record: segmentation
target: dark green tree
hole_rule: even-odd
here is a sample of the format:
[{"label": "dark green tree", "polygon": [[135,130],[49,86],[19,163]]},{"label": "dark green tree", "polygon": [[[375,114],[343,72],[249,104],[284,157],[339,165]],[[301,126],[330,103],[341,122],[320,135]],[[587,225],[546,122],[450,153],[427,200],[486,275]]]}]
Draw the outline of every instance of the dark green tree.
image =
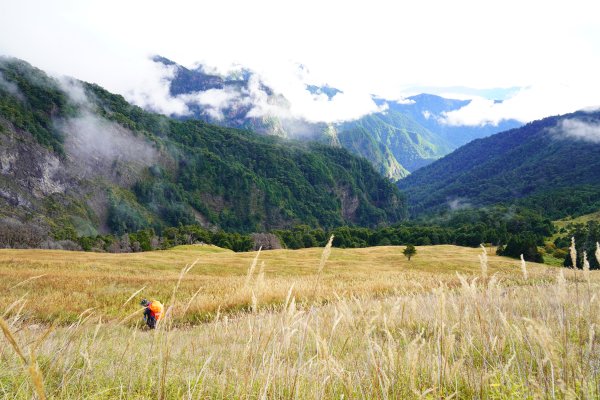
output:
[{"label": "dark green tree", "polygon": [[403,251],[403,253],[408,259],[410,262],[411,257],[415,255],[417,252],[417,251],[414,245],[410,244],[409,243]]}]

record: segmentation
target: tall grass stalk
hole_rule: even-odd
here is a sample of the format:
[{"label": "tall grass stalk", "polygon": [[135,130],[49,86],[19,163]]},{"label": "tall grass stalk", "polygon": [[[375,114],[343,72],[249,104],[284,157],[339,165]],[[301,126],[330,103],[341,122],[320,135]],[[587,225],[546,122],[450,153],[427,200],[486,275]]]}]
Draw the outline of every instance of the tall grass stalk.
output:
[{"label": "tall grass stalk", "polygon": [[322,277],[325,265],[330,256],[334,235],[331,235],[321,255],[320,261],[317,270],[314,294],[315,299],[318,300],[321,293]]},{"label": "tall grass stalk", "polygon": [[526,262],[525,262],[523,254],[520,255],[521,265],[521,270],[523,277],[524,281],[528,279],[528,274]]},{"label": "tall grass stalk", "polygon": [[4,319],[0,317],[0,327],[5,337],[28,371],[35,392],[40,400],[46,400],[46,392],[44,387],[43,376],[39,369],[37,361],[36,352],[42,341],[48,336],[50,329],[37,340],[34,345],[30,347],[29,360],[25,357],[10,328]]},{"label": "tall grass stalk", "polygon": [[572,265],[574,269],[577,269],[577,253],[576,248],[575,239],[573,236],[571,239],[571,244],[569,248],[570,257],[572,262]]},{"label": "tall grass stalk", "polygon": [[143,287],[136,291],[123,303],[122,307],[123,307],[128,304],[131,300],[146,288],[148,286],[143,286]]},{"label": "tall grass stalk", "polygon": [[487,251],[484,245],[482,243],[480,246],[482,250],[482,252],[479,256],[480,265],[482,278],[486,279],[488,276],[488,258]]},{"label": "tall grass stalk", "polygon": [[331,235],[322,253],[317,272],[320,274],[322,273],[326,263],[330,256],[331,252],[332,244],[334,237],[334,235]]},{"label": "tall grass stalk", "polygon": [[583,253],[583,274],[585,279],[588,284],[590,283],[590,264],[587,256],[587,252],[585,250]]},{"label": "tall grass stalk", "polygon": [[9,288],[9,290],[14,289],[23,285],[31,281],[47,276],[47,274],[43,274],[35,276],[34,276],[20,282]]},{"label": "tall grass stalk", "polygon": [[251,264],[248,269],[246,279],[244,285],[244,287],[249,287],[253,275],[262,249],[262,245],[257,252]]}]

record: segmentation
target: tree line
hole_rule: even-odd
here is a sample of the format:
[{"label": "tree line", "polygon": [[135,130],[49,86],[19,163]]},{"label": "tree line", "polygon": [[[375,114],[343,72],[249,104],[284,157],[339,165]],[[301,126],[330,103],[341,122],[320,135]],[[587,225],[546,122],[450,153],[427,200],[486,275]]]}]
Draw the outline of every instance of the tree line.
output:
[{"label": "tree line", "polygon": [[[526,209],[496,207],[488,209],[466,210],[428,220],[408,222],[377,228],[343,226],[331,229],[314,228],[307,225],[299,225],[291,229],[249,234],[206,229],[198,225],[181,225],[156,231],[152,228],[141,229],[134,232],[77,237],[73,235],[52,237],[53,232],[43,231],[34,224],[28,224],[6,219],[0,229],[0,247],[39,247],[60,249],[108,252],[137,252],[171,248],[178,245],[199,243],[212,244],[238,252],[249,251],[261,247],[266,250],[279,248],[296,249],[325,246],[330,237],[334,235],[333,246],[340,248],[357,248],[374,246],[405,245],[429,245],[448,244],[475,247],[484,242],[499,246],[499,254],[517,258],[523,253],[526,260],[541,262],[541,255],[536,248],[543,245],[545,238],[553,233],[553,224],[538,214]],[[579,238],[588,232],[579,226],[575,234]]]}]

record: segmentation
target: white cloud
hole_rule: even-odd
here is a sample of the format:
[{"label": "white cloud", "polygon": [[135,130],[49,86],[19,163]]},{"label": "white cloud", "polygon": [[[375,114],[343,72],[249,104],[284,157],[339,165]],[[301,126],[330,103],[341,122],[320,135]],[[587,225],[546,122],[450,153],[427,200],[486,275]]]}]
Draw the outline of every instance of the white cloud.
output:
[{"label": "white cloud", "polygon": [[[512,0],[493,3],[468,0],[419,2],[382,1],[377,3],[308,0],[285,2],[264,0],[248,1],[190,2],[179,0],[166,3],[155,0],[121,2],[114,0],[67,1],[22,0],[5,2],[0,13],[0,53],[22,58],[43,69],[97,83],[141,105],[165,113],[187,114],[188,110],[182,102],[170,96],[164,79],[172,72],[147,60],[148,54],[160,54],[188,66],[199,62],[225,69],[235,63],[248,66],[290,100],[292,113],[313,120],[331,121],[355,117],[375,109],[368,95],[373,94],[392,99],[402,98],[410,87],[464,87],[473,89],[529,87],[502,104],[480,103],[448,117],[448,123],[496,121],[506,118],[528,120],[600,103],[597,74],[600,67],[600,34],[595,11],[588,0],[572,0],[567,8],[563,2],[547,1],[541,11],[537,3]],[[308,64],[312,81],[344,90],[330,102],[305,93],[293,82],[306,80],[284,65],[291,62]]]},{"label": "white cloud", "polygon": [[465,198],[460,197],[458,198],[452,199],[447,201],[448,206],[451,211],[455,211],[467,209],[472,208],[472,204]]},{"label": "white cloud", "polygon": [[243,95],[240,91],[227,87],[223,89],[211,89],[204,91],[179,95],[176,99],[187,104],[191,103],[203,106],[203,110],[212,118],[223,121],[224,117],[223,111],[229,108],[248,104],[248,98]]},{"label": "white cloud", "polygon": [[138,162],[148,167],[157,157],[157,151],[142,137],[136,136],[130,131],[118,124],[101,118],[94,114],[85,112],[80,116],[56,123],[60,130],[65,133],[65,145],[68,154],[85,163],[89,160],[93,161],[99,159],[106,161],[122,160],[128,162]]},{"label": "white cloud", "polygon": [[23,94],[22,94],[17,86],[17,85],[12,82],[6,80],[3,75],[1,71],[0,74],[0,89],[4,90],[13,96],[17,98],[22,101],[24,98]]},{"label": "white cloud", "polygon": [[141,107],[160,113],[167,115],[189,115],[190,111],[184,101],[180,98],[171,96],[170,91],[170,80],[175,74],[175,66],[167,66],[147,60],[150,65],[145,65],[145,69],[143,69],[137,79],[132,82],[130,87],[123,93],[128,100]]},{"label": "white cloud", "polygon": [[86,108],[89,108],[90,102],[84,89],[82,85],[76,80],[70,77],[61,76],[56,79],[62,91],[69,97],[70,101],[76,105]]},{"label": "white cloud", "polygon": [[553,133],[566,137],[596,143],[600,143],[600,122],[596,121],[586,121],[579,119],[564,119],[566,120],[561,120],[557,127],[553,129]]},{"label": "white cloud", "polygon": [[128,129],[117,123],[98,116],[92,110],[93,104],[89,99],[83,86],[76,80],[66,77],[56,79],[60,88],[79,109],[79,115],[64,119],[57,119],[53,121],[56,128],[63,134],[65,149],[68,157],[79,167],[78,173],[82,178],[89,174],[93,175],[99,172],[110,176],[114,162],[122,161],[132,168],[147,167],[156,162],[159,156],[158,152],[151,143],[142,136],[136,135]]},{"label": "white cloud", "polygon": [[310,122],[336,122],[360,118],[361,116],[382,110],[375,103],[369,93],[354,89],[350,87],[338,87],[343,91],[334,95],[331,99],[325,93],[315,94],[307,90],[306,85],[325,86],[326,82],[321,81],[303,66],[299,68],[297,63],[284,62],[258,72],[261,80],[277,93],[282,94],[289,104],[270,104],[264,100],[266,95],[260,88],[258,80],[251,82],[250,91],[257,105],[251,112],[251,116],[274,115],[282,116],[286,113],[290,117],[300,118]]},{"label": "white cloud", "polygon": [[440,121],[449,125],[477,125],[492,124],[496,125],[503,120],[514,119],[523,122],[527,122],[553,115],[564,114],[600,104],[600,99],[597,95],[600,91],[600,81],[591,81],[580,85],[576,84],[564,85],[556,84],[536,85],[522,89],[511,97],[501,102],[480,98],[475,98],[467,105],[458,110],[445,113],[440,117]]}]

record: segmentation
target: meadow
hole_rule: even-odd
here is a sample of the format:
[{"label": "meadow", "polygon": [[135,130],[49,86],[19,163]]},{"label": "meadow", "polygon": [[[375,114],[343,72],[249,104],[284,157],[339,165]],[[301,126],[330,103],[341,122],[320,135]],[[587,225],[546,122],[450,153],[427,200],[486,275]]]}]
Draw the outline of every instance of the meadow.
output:
[{"label": "meadow", "polygon": [[[594,271],[575,271],[528,262],[525,268],[516,260],[495,256],[492,248],[482,258],[482,250],[451,246],[422,246],[409,262],[402,254],[402,247],[375,247],[363,249],[314,249],[235,253],[209,246],[186,246],[164,251],[130,254],[105,254],[33,250],[0,250],[0,312],[4,336],[0,350],[0,398],[112,399],[149,398],[289,399],[328,398],[396,399],[411,398],[599,398],[600,354],[595,330],[600,322],[598,298],[600,275]],[[153,332],[141,328],[139,301],[141,297],[158,298],[168,306],[167,316]]]}]

